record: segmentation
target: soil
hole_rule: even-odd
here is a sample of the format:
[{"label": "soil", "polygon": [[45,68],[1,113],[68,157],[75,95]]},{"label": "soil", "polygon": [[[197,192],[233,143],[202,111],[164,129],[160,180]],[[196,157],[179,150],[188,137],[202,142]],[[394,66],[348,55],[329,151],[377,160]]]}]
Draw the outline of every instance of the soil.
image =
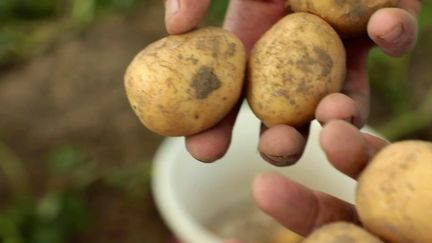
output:
[{"label": "soil", "polygon": [[[61,146],[72,144],[84,149],[94,161],[103,161],[103,168],[127,166],[134,163],[149,163],[162,138],[148,131],[141,125],[129,106],[123,86],[123,74],[126,67],[136,53],[151,42],[166,35],[163,23],[163,14],[162,1],[147,1],[132,14],[127,16],[110,16],[97,23],[80,36],[61,41],[50,50],[21,65],[14,66],[0,72],[0,137],[19,157],[30,171],[31,181],[36,193],[44,192],[44,180],[46,173],[44,162],[50,152]],[[125,243],[146,242],[166,242],[170,234],[158,215],[150,196],[132,199],[123,192],[99,185],[88,197],[93,223],[90,232],[78,237],[74,242],[121,242]],[[0,184],[0,191],[4,193],[4,184]]]}]

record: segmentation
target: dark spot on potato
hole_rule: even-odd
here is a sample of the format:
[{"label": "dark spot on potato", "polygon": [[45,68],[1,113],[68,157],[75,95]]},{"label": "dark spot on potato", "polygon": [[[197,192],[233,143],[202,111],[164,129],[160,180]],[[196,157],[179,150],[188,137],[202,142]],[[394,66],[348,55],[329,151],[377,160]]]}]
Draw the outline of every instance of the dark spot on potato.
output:
[{"label": "dark spot on potato", "polygon": [[306,79],[302,79],[301,82],[298,83],[298,85],[295,90],[297,93],[301,93],[307,95],[309,95],[311,92],[311,87],[305,82],[307,82]]},{"label": "dark spot on potato", "polygon": [[295,100],[293,99],[289,99],[289,101],[290,105],[295,106],[297,106],[297,104]]},{"label": "dark spot on potato", "polygon": [[416,189],[413,184],[412,184],[408,182],[406,182],[406,186],[408,189],[408,190],[412,191],[416,191]]},{"label": "dark spot on potato", "polygon": [[347,9],[346,12],[346,16],[350,18],[360,18],[364,16],[367,12],[367,8],[369,8],[363,4],[362,1],[356,0],[335,0],[336,5],[337,5],[342,8],[344,7]]},{"label": "dark spot on potato", "polygon": [[257,105],[259,108],[259,109],[263,109],[264,108],[263,104],[259,101],[258,100]]},{"label": "dark spot on potato", "polygon": [[197,119],[199,119],[201,117],[197,114],[195,114],[194,118]]},{"label": "dark spot on potato", "polygon": [[192,56],[190,58],[189,56],[186,60],[191,62],[191,63],[195,65],[198,64],[199,60],[198,62],[198,59]]},{"label": "dark spot on potato", "polygon": [[176,86],[175,86],[172,78],[167,78],[165,81],[167,87],[171,90],[172,90],[173,93],[177,93],[178,92]]},{"label": "dark spot on potato", "polygon": [[219,89],[221,85],[221,81],[219,79],[214,73],[212,68],[208,66],[201,66],[200,68],[194,76],[192,80],[191,86],[195,91],[195,95],[197,99],[203,99],[207,98],[209,94],[213,92],[215,90]]},{"label": "dark spot on potato", "polygon": [[350,236],[346,235],[338,235],[336,236],[335,236],[333,241],[331,242],[334,243],[356,243],[356,240]]},{"label": "dark spot on potato", "polygon": [[225,97],[221,98],[225,101],[227,100],[227,97]]},{"label": "dark spot on potato", "polygon": [[236,44],[234,43],[229,43],[228,46],[227,50],[225,52],[225,56],[230,57],[234,56],[234,55],[236,51]]},{"label": "dark spot on potato", "polygon": [[158,110],[162,113],[167,114],[165,113],[169,113],[170,112],[166,109],[165,108],[165,107],[161,105],[157,105]]},{"label": "dark spot on potato", "polygon": [[294,44],[298,46],[304,47],[304,43],[302,41],[298,40],[293,40],[293,44]]},{"label": "dark spot on potato", "polygon": [[326,51],[319,47],[315,46],[314,49],[313,49],[317,56],[318,57],[318,61],[322,68],[321,75],[323,77],[328,76],[331,72],[334,64],[332,59],[331,57]]},{"label": "dark spot on potato", "polygon": [[[384,183],[380,185],[380,189],[383,193],[389,197],[393,197],[393,196],[397,191],[391,183]],[[388,201],[392,201],[390,200],[392,199],[388,200]],[[393,180],[393,179],[394,178],[390,179]]]},{"label": "dark spot on potato", "polygon": [[301,59],[296,61],[295,63],[298,69],[299,69],[304,73],[311,73],[312,71],[312,64],[315,62],[308,56],[303,56],[305,57]]},{"label": "dark spot on potato", "polygon": [[201,38],[203,39],[198,39],[196,43],[196,48],[202,50],[206,50],[211,51],[213,57],[216,58],[220,52],[220,43],[219,39],[215,38],[211,39],[207,39]]}]

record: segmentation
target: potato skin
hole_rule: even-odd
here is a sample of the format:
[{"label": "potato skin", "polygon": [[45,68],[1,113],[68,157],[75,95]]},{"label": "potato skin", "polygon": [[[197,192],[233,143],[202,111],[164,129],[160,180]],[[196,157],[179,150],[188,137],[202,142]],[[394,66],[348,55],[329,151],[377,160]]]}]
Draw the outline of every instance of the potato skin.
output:
[{"label": "potato skin", "polygon": [[179,35],[175,35],[166,37],[149,45],[137,55],[127,69],[125,76],[125,84],[127,96],[134,111],[144,125],[149,129],[158,134],[168,136],[184,136],[197,133],[213,126],[226,116],[239,99],[243,83],[246,58],[244,47],[240,40],[228,31],[215,27],[207,27]]},{"label": "potato skin", "polygon": [[379,152],[373,159],[360,176],[356,196],[356,201],[358,213],[362,222],[368,230],[380,236],[385,240],[395,243],[410,242],[432,242],[432,179],[431,175],[432,169],[432,143],[420,141],[404,141],[389,145]]},{"label": "potato skin", "polygon": [[372,14],[380,8],[389,7],[396,7],[400,0],[289,0],[291,9],[296,12],[307,12],[315,14],[321,17],[334,27],[339,34],[344,38],[353,37],[358,37],[366,32],[368,22]]},{"label": "potato skin", "polygon": [[283,18],[261,37],[253,49],[249,60],[247,97],[250,105],[256,116],[268,127],[280,124],[285,124],[297,127],[304,126],[313,119],[316,107],[321,99],[328,94],[339,91],[345,78],[346,68],[346,56],[344,47],[336,32],[322,19],[314,15],[306,13],[294,13]]},{"label": "potato skin", "polygon": [[351,223],[345,222],[335,222],[323,226],[316,230],[303,241],[303,243],[384,243],[379,238],[371,234],[364,229],[358,226]]}]

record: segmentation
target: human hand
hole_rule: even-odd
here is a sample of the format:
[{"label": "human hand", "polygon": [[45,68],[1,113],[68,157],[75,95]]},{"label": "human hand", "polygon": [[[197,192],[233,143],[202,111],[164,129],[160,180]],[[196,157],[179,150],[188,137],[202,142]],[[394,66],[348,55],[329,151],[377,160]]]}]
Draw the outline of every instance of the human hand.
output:
[{"label": "human hand", "polygon": [[[274,173],[265,173],[258,176],[254,181],[252,190],[255,200],[260,208],[278,221],[284,226],[298,234],[303,236],[307,236],[315,229],[325,224],[336,221],[346,221],[359,223],[357,215],[354,206],[349,203],[327,194],[313,190],[297,183],[281,175]],[[321,131],[320,136],[320,144],[331,164],[341,172],[356,180],[372,157],[382,148],[387,145],[387,142],[377,137],[359,131],[359,129],[345,121],[335,120],[327,123]]]},{"label": "human hand", "polygon": [[[399,8],[387,8],[379,10],[371,17],[368,27],[369,38],[350,40],[345,42],[347,53],[347,75],[345,84],[341,92],[328,95],[319,104],[316,111],[316,119],[324,124],[333,119],[345,120],[358,127],[363,126],[367,119],[369,111],[369,89],[366,62],[368,52],[374,43],[386,53],[392,56],[400,56],[410,51],[416,43],[417,35],[417,24],[415,17],[420,10],[421,0],[401,0]],[[260,36],[270,28],[274,23],[287,14],[286,0],[231,0],[224,24],[224,28],[228,29],[238,36],[244,44],[248,53]],[[308,134],[308,126],[301,128],[296,128],[286,125],[280,125],[269,128],[263,127],[258,147],[263,158],[273,164],[281,166],[291,164],[297,161],[302,155]],[[205,131],[186,138],[186,146],[191,155],[200,161],[211,162],[222,157],[228,149],[231,139],[231,134],[237,114],[239,106],[236,106],[229,115],[215,126]],[[177,34],[185,32],[197,26],[208,8],[210,0],[165,0],[166,13],[165,20],[167,29],[170,34]]]}]

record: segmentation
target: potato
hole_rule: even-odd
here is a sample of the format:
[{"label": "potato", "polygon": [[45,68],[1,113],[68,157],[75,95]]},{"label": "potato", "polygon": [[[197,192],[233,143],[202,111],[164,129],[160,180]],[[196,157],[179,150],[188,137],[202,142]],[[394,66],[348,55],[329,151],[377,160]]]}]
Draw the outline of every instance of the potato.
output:
[{"label": "potato", "polygon": [[248,101],[255,114],[268,127],[279,124],[286,124],[297,127],[303,126],[313,119],[316,107],[321,99],[328,94],[339,91],[345,78],[346,68],[346,56],[344,47],[336,32],[322,19],[314,15],[306,13],[294,13],[283,18],[259,39],[251,53],[249,65],[249,80],[247,94]]},{"label": "potato", "polygon": [[298,243],[303,242],[304,238],[301,236],[292,231],[285,228],[281,227],[281,229],[276,230],[273,234],[272,239],[268,242],[275,243]]},{"label": "potato", "polygon": [[301,11],[315,14],[321,17],[334,27],[341,36],[346,37],[354,37],[362,35],[366,32],[369,19],[374,12],[381,8],[388,7],[394,7],[398,5],[399,0],[290,0],[290,4],[293,11],[297,12]]},{"label": "potato", "polygon": [[169,36],[151,44],[139,53],[128,67],[125,76],[125,85],[128,98],[133,109],[143,124],[148,128],[158,134],[168,136],[184,136],[197,133],[215,125],[228,113],[239,100],[243,84],[246,61],[245,49],[240,40],[228,31],[215,27],[207,27],[184,34]]},{"label": "potato", "polygon": [[379,238],[371,234],[362,228],[353,224],[345,222],[335,222],[323,226],[316,230],[303,241],[303,243],[384,243]]},{"label": "potato", "polygon": [[368,230],[380,236],[387,241],[395,243],[410,242],[432,242],[432,163],[432,143],[420,141],[405,141],[395,143],[386,147],[375,156],[365,170],[360,176],[356,196],[356,201],[358,213],[362,222]]}]

